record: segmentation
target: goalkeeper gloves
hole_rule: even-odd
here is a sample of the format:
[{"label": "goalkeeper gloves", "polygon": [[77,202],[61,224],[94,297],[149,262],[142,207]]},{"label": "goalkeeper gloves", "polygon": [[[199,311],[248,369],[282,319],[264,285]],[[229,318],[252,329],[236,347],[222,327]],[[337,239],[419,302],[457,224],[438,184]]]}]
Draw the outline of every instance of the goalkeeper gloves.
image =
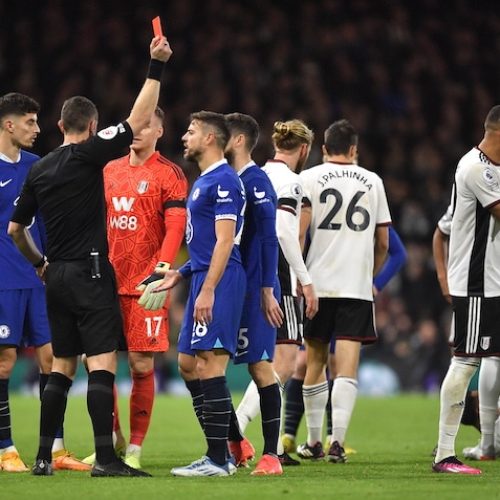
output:
[{"label": "goalkeeper gloves", "polygon": [[143,292],[137,303],[147,310],[156,310],[160,309],[164,306],[167,296],[168,290],[153,293],[153,290],[159,286],[163,281],[166,271],[170,268],[170,264],[165,262],[159,262],[156,266],[153,272],[137,285],[136,289]]}]

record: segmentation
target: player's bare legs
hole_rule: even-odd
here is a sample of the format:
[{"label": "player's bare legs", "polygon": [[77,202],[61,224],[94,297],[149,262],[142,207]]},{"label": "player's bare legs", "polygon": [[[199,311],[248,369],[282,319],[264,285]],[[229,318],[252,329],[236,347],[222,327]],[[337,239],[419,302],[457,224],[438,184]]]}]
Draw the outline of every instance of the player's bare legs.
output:
[{"label": "player's bare legs", "polygon": [[335,349],[336,367],[337,372],[333,387],[331,396],[332,414],[332,448],[337,442],[340,449],[336,451],[342,456],[337,457],[330,449],[329,459],[340,462],[345,461],[344,450],[343,450],[345,438],[354,407],[357,395],[357,389],[358,385],[357,380],[361,343],[349,340],[337,340]]},{"label": "player's bare legs", "polygon": [[11,374],[17,358],[17,352],[15,347],[7,346],[0,346],[0,468],[8,472],[21,472],[29,470],[19,456],[18,452],[14,445],[12,438],[8,387]]},{"label": "player's bare legs", "polygon": [[322,430],[325,408],[328,398],[328,384],[325,371],[328,355],[329,345],[313,339],[306,339],[306,372],[303,387],[303,394],[304,408],[307,425],[308,435],[306,443],[298,447],[297,454],[301,457],[307,459],[320,459],[324,457],[323,447],[321,442],[322,438]]}]

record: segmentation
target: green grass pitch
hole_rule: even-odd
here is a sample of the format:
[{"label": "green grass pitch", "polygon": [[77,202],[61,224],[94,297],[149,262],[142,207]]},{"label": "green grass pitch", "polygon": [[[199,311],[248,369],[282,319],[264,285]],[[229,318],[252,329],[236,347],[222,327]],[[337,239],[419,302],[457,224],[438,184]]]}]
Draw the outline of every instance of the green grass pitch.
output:
[{"label": "green grass pitch", "polygon": [[[438,397],[407,395],[383,399],[360,398],[357,403],[346,443],[357,450],[347,464],[330,464],[326,462],[302,462],[302,466],[286,468],[282,477],[250,477],[251,469],[239,469],[235,476],[224,478],[174,478],[169,473],[170,467],[187,464],[204,453],[204,443],[188,397],[157,396],[151,428],[143,450],[143,468],[153,474],[154,478],[90,478],[87,473],[57,472],[51,477],[34,477],[28,474],[11,474],[0,472],[0,496],[1,500],[20,499],[138,499],[248,499],[252,500],[275,499],[414,499],[485,499],[500,498],[500,463],[482,462],[483,475],[479,477],[459,477],[431,472],[431,451],[437,440]],[[39,405],[35,398],[14,396],[11,402],[14,438],[24,460],[31,465],[37,448]],[[92,451],[91,428],[84,397],[71,397],[68,404],[65,427],[67,446],[81,458]],[[456,451],[477,442],[478,432],[469,427],[461,427]],[[252,422],[248,429],[248,436],[259,450],[262,445],[259,422]],[[127,399],[122,396],[120,403],[122,425],[126,427],[128,418]],[[299,441],[305,439],[302,425]]]}]

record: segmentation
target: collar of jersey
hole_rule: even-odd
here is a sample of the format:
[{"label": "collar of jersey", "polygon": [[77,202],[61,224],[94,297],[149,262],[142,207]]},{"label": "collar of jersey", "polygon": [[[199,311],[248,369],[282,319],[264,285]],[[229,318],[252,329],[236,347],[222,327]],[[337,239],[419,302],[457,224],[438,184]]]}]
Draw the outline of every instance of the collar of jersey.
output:
[{"label": "collar of jersey", "polygon": [[11,158],[0,152],[0,160],[2,160],[7,163],[14,164],[19,162],[21,158],[21,152],[19,152],[19,156],[18,156],[17,160],[13,161]]},{"label": "collar of jersey", "polygon": [[129,163],[130,167],[134,168],[146,166],[156,161],[160,155],[160,151],[156,150],[144,161],[144,163],[140,165],[131,165],[130,162],[131,153],[130,152],[128,156],[129,160]]},{"label": "collar of jersey", "polygon": [[270,159],[266,161],[266,164],[275,163],[280,164],[288,168],[289,168],[285,161],[278,159]]},{"label": "collar of jersey", "polygon": [[227,164],[227,160],[224,158],[223,159],[216,162],[209,166],[205,171],[201,172],[200,176],[201,176],[205,175],[219,167],[225,164]]},{"label": "collar of jersey", "polygon": [[480,151],[487,159],[493,166],[500,166],[500,164],[497,163],[491,160],[479,147],[480,146],[476,146],[476,149]]},{"label": "collar of jersey", "polygon": [[253,166],[256,166],[256,163],[252,160],[248,163],[242,168],[238,171],[238,175],[241,176],[245,171]]}]

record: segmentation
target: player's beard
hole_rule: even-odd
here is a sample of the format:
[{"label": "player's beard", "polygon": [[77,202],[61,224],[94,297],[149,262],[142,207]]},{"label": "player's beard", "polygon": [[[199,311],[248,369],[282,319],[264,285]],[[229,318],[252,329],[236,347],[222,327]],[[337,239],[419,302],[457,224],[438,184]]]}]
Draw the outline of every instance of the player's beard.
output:
[{"label": "player's beard", "polygon": [[234,151],[231,149],[227,149],[224,153],[224,155],[227,160],[229,164],[229,165],[234,166],[234,162],[233,164],[235,158]]},{"label": "player's beard", "polygon": [[295,171],[295,173],[299,174],[302,170],[307,160],[308,156],[308,154],[304,154],[299,157]]},{"label": "player's beard", "polygon": [[202,151],[199,149],[187,149],[185,153],[184,152],[184,157],[186,160],[191,161],[198,163],[198,161],[202,155]]}]

